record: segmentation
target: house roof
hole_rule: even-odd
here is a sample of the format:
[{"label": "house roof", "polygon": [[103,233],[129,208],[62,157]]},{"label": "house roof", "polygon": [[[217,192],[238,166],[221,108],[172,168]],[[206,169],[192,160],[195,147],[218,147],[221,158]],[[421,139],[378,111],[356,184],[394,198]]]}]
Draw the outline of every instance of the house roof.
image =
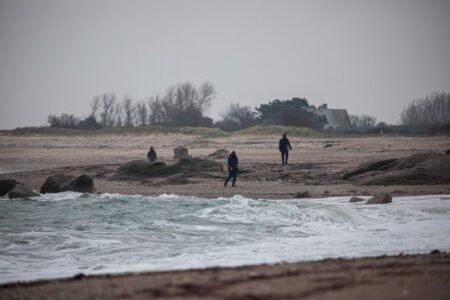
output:
[{"label": "house roof", "polygon": [[326,128],[345,129],[351,129],[351,126],[348,114],[346,109],[324,109],[318,111],[318,114],[323,115],[327,118],[327,124]]}]

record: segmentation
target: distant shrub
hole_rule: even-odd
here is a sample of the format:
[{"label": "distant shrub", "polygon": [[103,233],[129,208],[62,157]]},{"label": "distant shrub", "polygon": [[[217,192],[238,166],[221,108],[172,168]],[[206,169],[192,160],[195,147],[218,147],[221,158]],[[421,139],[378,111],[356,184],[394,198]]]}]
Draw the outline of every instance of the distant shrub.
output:
[{"label": "distant shrub", "polygon": [[190,127],[173,127],[151,126],[142,126],[138,127],[105,128],[95,130],[68,129],[64,128],[40,127],[28,127],[18,128],[4,132],[7,133],[18,136],[43,135],[51,135],[70,136],[77,135],[92,136],[109,134],[116,135],[122,135],[133,134],[137,135],[156,134],[177,134],[195,135],[211,137],[215,137],[226,136],[226,133],[218,128]]},{"label": "distant shrub", "polygon": [[281,135],[285,133],[289,136],[319,136],[322,134],[314,129],[303,127],[287,126],[273,125],[258,125],[242,130],[238,131],[234,134],[247,135]]}]

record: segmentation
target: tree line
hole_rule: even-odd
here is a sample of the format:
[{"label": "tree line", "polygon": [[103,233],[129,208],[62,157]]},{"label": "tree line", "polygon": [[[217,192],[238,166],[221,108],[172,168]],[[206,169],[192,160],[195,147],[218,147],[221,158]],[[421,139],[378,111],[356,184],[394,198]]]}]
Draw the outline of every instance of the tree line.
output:
[{"label": "tree line", "polygon": [[[104,93],[91,98],[89,115],[84,120],[70,114],[52,115],[48,116],[49,127],[93,130],[103,128],[155,125],[170,127],[190,126],[195,127],[217,127],[225,131],[234,131],[260,124],[269,125],[299,126],[320,129],[327,123],[326,117],[316,112],[327,108],[326,104],[316,107],[303,98],[295,97],[289,100],[276,99],[254,108],[236,103],[231,103],[221,115],[221,119],[215,122],[204,114],[217,94],[214,84],[206,82],[197,87],[189,81],[170,86],[164,94],[150,97],[146,100],[136,102],[130,97],[126,95],[119,100],[114,93]],[[450,124],[450,93],[436,93],[411,102],[401,113],[401,123],[408,127],[426,127]],[[349,115],[349,120],[353,129],[366,131],[375,128],[388,126],[383,122],[377,123],[375,117],[367,115]]]},{"label": "tree line", "polygon": [[401,114],[401,121],[404,125],[416,127],[429,127],[447,125],[450,123],[450,93],[442,92],[440,93],[434,93],[423,98],[419,98],[408,105]]},{"label": "tree line", "polygon": [[83,119],[64,113],[59,116],[55,115],[48,115],[48,121],[50,127],[81,129],[93,129],[119,127],[129,127],[150,125],[179,126],[203,126],[208,127],[212,126],[213,120],[203,115],[211,104],[216,95],[216,89],[211,83],[205,82],[198,87],[189,82],[185,82],[169,87],[163,96],[153,96],[144,101],[135,102],[132,98],[126,95],[120,101],[114,93],[105,93],[93,97],[90,103],[90,111],[89,116]]}]

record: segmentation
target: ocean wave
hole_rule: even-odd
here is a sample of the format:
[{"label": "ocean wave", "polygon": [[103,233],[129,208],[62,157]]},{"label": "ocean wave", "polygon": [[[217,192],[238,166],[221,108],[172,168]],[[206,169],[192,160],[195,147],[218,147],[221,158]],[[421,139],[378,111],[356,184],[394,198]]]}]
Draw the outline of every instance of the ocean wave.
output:
[{"label": "ocean wave", "polygon": [[216,266],[232,266],[249,264],[321,259],[327,257],[351,257],[429,251],[433,249],[450,250],[450,201],[442,201],[448,195],[436,195],[413,197],[396,197],[390,205],[367,205],[363,203],[348,203],[349,197],[336,197],[319,199],[285,200],[257,200],[238,195],[228,198],[209,199],[171,194],[155,196],[111,194],[86,194],[66,192],[39,196],[33,201],[0,201],[0,282],[69,276],[82,272],[88,274],[152,270],[167,270]]}]

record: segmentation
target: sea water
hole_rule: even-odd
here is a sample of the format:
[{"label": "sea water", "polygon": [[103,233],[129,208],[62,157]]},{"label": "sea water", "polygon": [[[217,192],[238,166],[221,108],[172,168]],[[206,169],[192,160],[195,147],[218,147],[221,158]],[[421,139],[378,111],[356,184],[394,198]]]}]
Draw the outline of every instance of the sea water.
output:
[{"label": "sea water", "polygon": [[290,262],[337,257],[355,257],[405,253],[425,253],[435,249],[450,251],[450,196],[444,195],[394,198],[392,204],[378,205],[368,205],[363,202],[349,203],[349,197],[300,200],[255,200],[237,196],[230,198],[209,199],[173,195],[147,196],[114,194],[88,195],[76,193],[45,194],[30,201],[0,199],[0,283],[16,281],[66,277],[81,273],[90,274],[197,268],[213,266],[234,266],[265,263]]}]

